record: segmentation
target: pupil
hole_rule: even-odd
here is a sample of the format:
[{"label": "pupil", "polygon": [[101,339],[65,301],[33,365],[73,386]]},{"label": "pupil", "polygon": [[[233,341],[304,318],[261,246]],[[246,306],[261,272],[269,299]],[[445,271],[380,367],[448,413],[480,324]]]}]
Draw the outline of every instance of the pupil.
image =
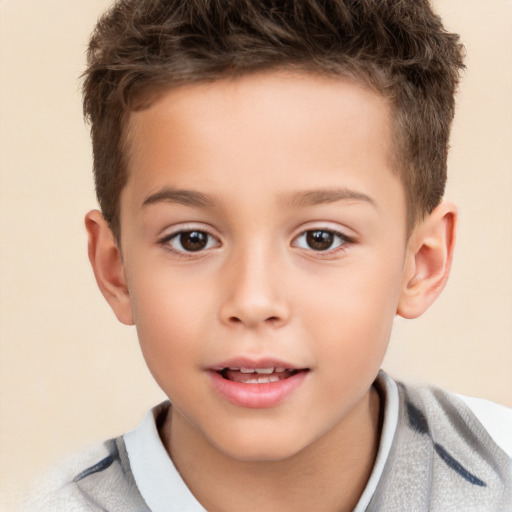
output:
[{"label": "pupil", "polygon": [[327,231],[311,231],[307,233],[306,237],[308,245],[313,249],[318,250],[326,250],[330,248],[333,243],[334,237],[332,233]]},{"label": "pupil", "polygon": [[207,244],[208,240],[208,236],[206,233],[198,231],[192,231],[180,234],[180,242],[183,248],[189,251],[197,251],[203,249]]}]

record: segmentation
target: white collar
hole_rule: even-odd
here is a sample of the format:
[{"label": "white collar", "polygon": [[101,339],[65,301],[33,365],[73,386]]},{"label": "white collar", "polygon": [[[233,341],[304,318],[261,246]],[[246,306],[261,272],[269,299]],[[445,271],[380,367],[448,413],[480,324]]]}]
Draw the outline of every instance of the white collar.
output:
[{"label": "white collar", "polygon": [[376,490],[383,473],[385,465],[388,459],[398,425],[399,413],[399,397],[398,388],[396,382],[384,372],[380,371],[375,383],[384,406],[383,422],[381,436],[377,455],[372,472],[365,488],[353,512],[361,512],[365,511],[371,500]]},{"label": "white collar", "polygon": [[133,475],[139,491],[152,512],[207,512],[196,499],[187,486],[167,453],[159,436],[155,420],[162,408],[169,406],[168,402],[164,402],[147,413],[140,425],[123,436]]}]

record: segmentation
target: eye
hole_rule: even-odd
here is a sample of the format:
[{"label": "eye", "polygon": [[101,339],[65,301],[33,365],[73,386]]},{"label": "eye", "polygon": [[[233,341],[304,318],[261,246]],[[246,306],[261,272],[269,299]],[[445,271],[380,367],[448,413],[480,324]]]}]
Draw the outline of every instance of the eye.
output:
[{"label": "eye", "polygon": [[309,249],[316,251],[326,251],[335,249],[351,241],[350,239],[338,232],[324,229],[318,229],[316,230],[310,230],[306,231],[297,237],[294,242],[294,245],[300,248]]},{"label": "eye", "polygon": [[181,231],[165,237],[160,243],[168,245],[175,251],[184,253],[197,252],[214,247],[218,247],[220,245],[219,241],[207,232],[198,230],[191,230],[187,231]]}]

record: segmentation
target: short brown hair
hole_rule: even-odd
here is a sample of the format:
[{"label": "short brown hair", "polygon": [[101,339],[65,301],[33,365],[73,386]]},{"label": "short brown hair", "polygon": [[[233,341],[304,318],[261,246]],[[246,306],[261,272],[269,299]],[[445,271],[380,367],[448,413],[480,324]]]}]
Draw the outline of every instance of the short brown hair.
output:
[{"label": "short brown hair", "polygon": [[463,63],[463,49],[458,36],[445,30],[439,17],[433,13],[428,0],[118,0],[100,19],[91,37],[88,52],[88,64],[83,85],[85,115],[91,125],[96,191],[102,212],[118,241],[120,236],[119,197],[127,179],[124,129],[130,112],[142,108],[141,98],[154,88],[169,88],[188,83],[234,77],[263,70],[287,68],[331,76],[352,76],[374,88],[390,99],[393,110],[393,131],[398,172],[404,186],[407,200],[409,228],[438,205],[444,193],[450,128],[454,113],[454,97]]}]

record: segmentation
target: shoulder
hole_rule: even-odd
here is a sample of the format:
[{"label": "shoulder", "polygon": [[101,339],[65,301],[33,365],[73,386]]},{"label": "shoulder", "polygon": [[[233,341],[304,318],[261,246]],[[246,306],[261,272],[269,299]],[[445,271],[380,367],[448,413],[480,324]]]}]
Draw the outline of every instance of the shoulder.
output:
[{"label": "shoulder", "polygon": [[85,506],[84,501],[80,499],[77,489],[72,484],[73,480],[81,471],[94,465],[109,455],[108,449],[105,443],[92,446],[81,452],[69,456],[34,483],[22,506],[26,512],[39,512],[62,509],[72,512],[94,510]]},{"label": "shoulder", "polygon": [[396,383],[398,394],[396,410],[396,427],[384,470],[368,510],[390,511],[405,510],[445,512],[449,510],[468,510],[483,512],[508,511],[512,496],[512,467],[509,450],[511,412],[508,408],[489,402],[459,396],[441,389]]},{"label": "shoulder", "polygon": [[23,510],[33,512],[47,512],[59,510],[65,510],[71,512],[88,512],[122,510],[126,512],[136,511],[140,512],[149,511],[138,491],[132,476],[122,438],[116,438],[91,447],[84,451],[69,458],[35,485],[23,505]]},{"label": "shoulder", "polygon": [[480,445],[485,445],[497,452],[505,454],[508,458],[512,459],[512,409],[484,399],[459,395],[434,387],[422,387],[406,386],[400,384],[406,398],[405,402],[410,421],[415,419],[415,405],[419,408],[416,412],[425,414],[425,421],[429,423],[429,427],[440,436],[458,435],[474,448]]},{"label": "shoulder", "polygon": [[474,415],[497,445],[512,459],[512,409],[502,405],[484,399],[460,395],[456,395],[468,408]]}]

